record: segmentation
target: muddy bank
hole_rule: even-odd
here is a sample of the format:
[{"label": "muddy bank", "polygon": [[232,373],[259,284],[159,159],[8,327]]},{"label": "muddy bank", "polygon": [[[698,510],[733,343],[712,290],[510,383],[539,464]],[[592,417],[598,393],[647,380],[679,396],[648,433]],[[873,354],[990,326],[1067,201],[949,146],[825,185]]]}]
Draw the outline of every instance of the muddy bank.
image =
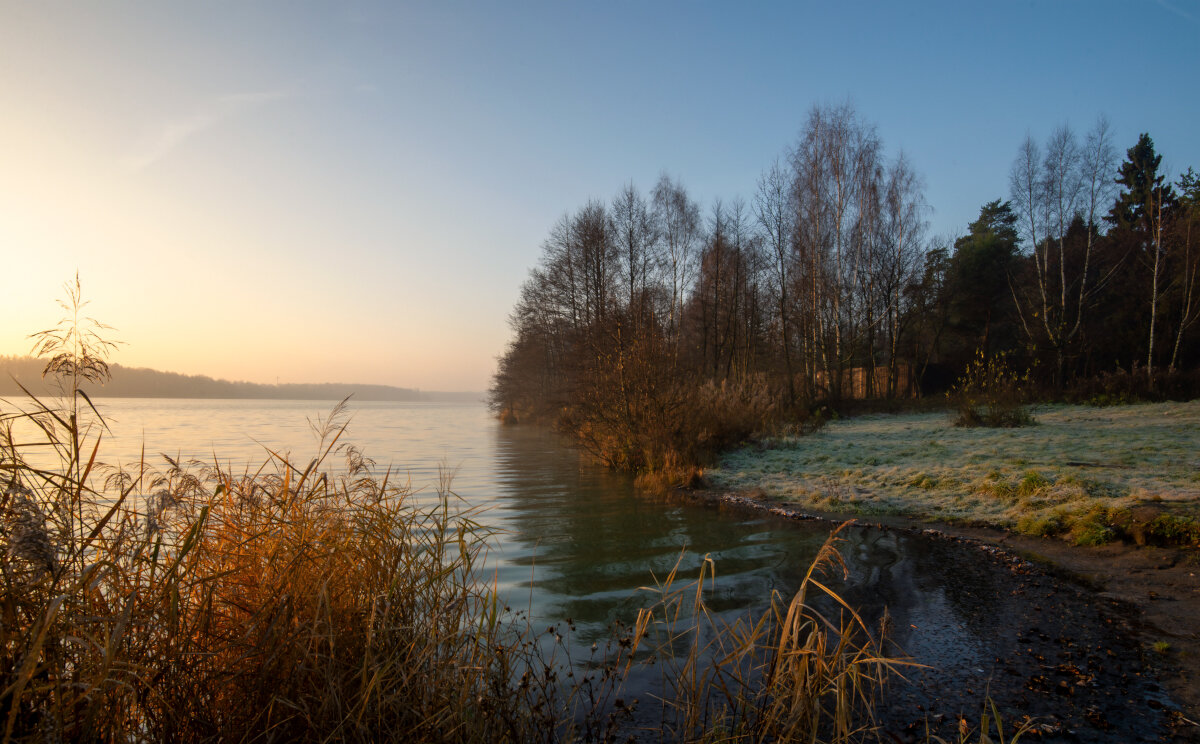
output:
[{"label": "muddy bank", "polygon": [[[867,576],[852,576],[843,589],[852,603],[877,616],[886,608],[892,617],[891,638],[897,649],[935,667],[907,672],[908,680],[890,683],[880,714],[889,741],[910,741],[922,738],[927,725],[939,735],[956,740],[960,716],[977,725],[985,699],[993,699],[1009,727],[1031,717],[1038,729],[1033,740],[1071,742],[1199,741],[1196,680],[1200,603],[1195,556],[1177,551],[1116,546],[1088,549],[991,530],[926,525],[894,517],[864,525],[867,537],[855,541],[855,550],[883,551],[869,563],[886,567]],[[845,521],[839,515],[805,513],[744,494],[702,491],[684,495],[717,508],[764,511],[786,519]],[[903,556],[920,556],[921,563],[944,566],[942,580],[955,587],[943,612],[936,612],[939,587],[918,579]],[[1170,645],[1163,653],[1154,649],[1155,643]]]}]

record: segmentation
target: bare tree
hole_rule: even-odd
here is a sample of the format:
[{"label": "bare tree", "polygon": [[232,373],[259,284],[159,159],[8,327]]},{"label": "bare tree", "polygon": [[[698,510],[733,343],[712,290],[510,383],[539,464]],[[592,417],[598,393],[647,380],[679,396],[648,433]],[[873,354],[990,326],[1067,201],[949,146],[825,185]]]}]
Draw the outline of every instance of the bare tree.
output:
[{"label": "bare tree", "polygon": [[668,314],[668,334],[674,339],[678,334],[686,290],[690,285],[695,263],[696,246],[699,241],[701,230],[699,207],[691,200],[682,184],[663,174],[655,186],[652,194],[653,214],[661,240],[660,244],[662,269],[670,286],[670,308]]},{"label": "bare tree", "polygon": [[753,218],[745,201],[739,196],[731,201],[727,214],[727,235],[732,257],[731,290],[728,294],[732,299],[729,340],[732,349],[730,362],[727,366],[726,376],[734,374],[744,377],[756,372],[763,356],[761,284],[762,263],[761,256],[761,238],[753,229]]},{"label": "bare tree", "polygon": [[775,318],[779,328],[789,403],[796,400],[795,375],[793,364],[792,313],[790,287],[793,281],[794,245],[793,235],[796,212],[792,202],[792,183],[778,161],[760,177],[754,200],[754,212],[771,257],[771,280]]},{"label": "bare tree", "polygon": [[716,199],[712,204],[708,231],[700,254],[697,284],[693,293],[699,324],[697,330],[700,337],[700,358],[708,376],[719,377],[729,330],[725,322],[733,309],[730,305],[736,298],[732,297],[730,277],[734,269],[727,232],[725,208],[722,200]]},{"label": "bare tree", "polygon": [[581,269],[583,294],[583,322],[587,325],[603,321],[606,317],[611,306],[617,259],[615,247],[611,236],[609,219],[604,205],[596,201],[589,201],[573,218],[570,228],[570,245],[575,265]]},{"label": "bare tree", "polygon": [[545,306],[547,312],[559,314],[568,320],[572,329],[578,331],[583,326],[584,290],[582,264],[574,248],[573,223],[569,216],[563,215],[554,225],[542,246],[545,271],[531,276],[530,281],[533,285],[528,292],[538,292],[539,301]]},{"label": "bare tree", "polygon": [[923,198],[921,180],[902,153],[888,170],[883,225],[883,263],[879,271],[886,301],[887,322],[886,331],[888,362],[888,397],[894,397],[897,392],[901,337],[908,317],[905,289],[915,284],[924,263],[925,204]]},{"label": "bare tree", "polygon": [[657,229],[646,202],[637,189],[631,183],[621,189],[613,201],[611,209],[611,232],[618,256],[620,279],[625,296],[626,309],[631,323],[635,329],[637,324],[644,321],[650,312],[650,285],[653,280],[654,245],[657,240]]},{"label": "bare tree", "polygon": [[[1056,129],[1048,139],[1043,170],[1043,195],[1046,200],[1047,238],[1054,242],[1054,246],[1046,245],[1038,254],[1039,275],[1044,295],[1050,294],[1049,302],[1043,299],[1043,317],[1048,326],[1047,332],[1057,349],[1061,350],[1068,339],[1079,328],[1079,316],[1068,331],[1068,294],[1066,240],[1069,225],[1079,213],[1079,202],[1083,189],[1080,167],[1080,150],[1074,133],[1066,125]],[[1057,264],[1057,292],[1053,291],[1053,279],[1050,275]],[[1051,253],[1054,249],[1058,254],[1052,258]]]},{"label": "bare tree", "polygon": [[1147,357],[1147,372],[1150,386],[1154,385],[1154,353],[1156,326],[1159,302],[1161,294],[1160,283],[1165,257],[1165,251],[1163,243],[1163,204],[1169,197],[1160,178],[1148,192],[1147,216],[1150,228],[1150,261],[1152,272],[1149,333]]},{"label": "bare tree", "polygon": [[1179,239],[1182,245],[1182,265],[1178,275],[1178,281],[1180,285],[1179,318],[1172,353],[1168,369],[1175,370],[1184,333],[1200,318],[1200,304],[1197,300],[1200,271],[1200,260],[1194,243],[1200,218],[1200,180],[1190,167],[1178,182],[1182,196],[1183,211],[1181,222],[1177,224]]},{"label": "bare tree", "polygon": [[[1092,281],[1092,255],[1098,230],[1097,213],[1111,193],[1112,168],[1114,159],[1108,122],[1101,116],[1082,147],[1069,126],[1056,129],[1047,141],[1044,157],[1030,135],[1019,149],[1010,174],[1010,191],[1016,211],[1021,217],[1021,234],[1028,242],[1033,260],[1036,295],[1032,297],[1013,291],[1022,324],[1031,341],[1042,339],[1055,353],[1055,384],[1061,386],[1065,380],[1068,352],[1079,337],[1087,312],[1089,300],[1105,281]],[[1073,248],[1070,237],[1073,227],[1083,225],[1083,249]]]},{"label": "bare tree", "polygon": [[843,380],[849,364],[858,352],[864,325],[861,308],[868,250],[875,235],[874,227],[880,174],[879,159],[881,144],[873,127],[863,123],[851,105],[813,108],[797,145],[791,152],[796,217],[794,234],[798,256],[803,268],[807,311],[813,317],[805,343],[806,365],[814,376],[819,367],[830,395],[836,400],[842,397]]},{"label": "bare tree", "polygon": [[1082,322],[1087,301],[1106,284],[1120,264],[1110,267],[1106,274],[1093,281],[1091,274],[1093,253],[1103,209],[1110,205],[1116,190],[1116,184],[1113,178],[1117,163],[1117,154],[1113,145],[1111,127],[1107,117],[1100,115],[1085,141],[1080,154],[1080,175],[1084,191],[1082,209],[1087,224],[1086,243],[1077,297],[1076,323]]}]

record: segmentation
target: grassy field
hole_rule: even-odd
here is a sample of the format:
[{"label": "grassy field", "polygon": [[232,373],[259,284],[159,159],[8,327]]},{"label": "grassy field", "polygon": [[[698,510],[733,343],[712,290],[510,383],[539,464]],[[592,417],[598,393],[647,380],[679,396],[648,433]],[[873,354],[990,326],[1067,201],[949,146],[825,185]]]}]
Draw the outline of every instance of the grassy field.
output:
[{"label": "grassy field", "polygon": [[1200,400],[1186,403],[1159,403],[1110,407],[1044,406],[1032,410],[1037,425],[1005,429],[954,427],[949,413],[874,415],[832,422],[814,435],[765,442],[730,453],[704,475],[715,489],[760,491],[770,499],[821,510],[865,515],[898,514],[925,519],[986,523],[1032,534],[1068,534],[1078,543],[1095,543],[1129,535],[1141,541],[1146,523],[1151,525],[1150,538],[1194,543],[1200,508]]}]

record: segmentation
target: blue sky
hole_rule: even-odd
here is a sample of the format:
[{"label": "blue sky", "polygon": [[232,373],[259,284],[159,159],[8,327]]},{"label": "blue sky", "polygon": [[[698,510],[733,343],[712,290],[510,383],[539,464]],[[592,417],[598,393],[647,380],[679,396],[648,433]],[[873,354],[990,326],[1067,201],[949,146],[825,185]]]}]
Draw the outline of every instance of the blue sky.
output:
[{"label": "blue sky", "polygon": [[1172,174],[1199,165],[1200,3],[1021,2],[999,3],[345,3],[247,2],[30,3],[0,2],[0,244],[14,281],[0,302],[0,354],[27,352],[26,335],[56,319],[59,287],[79,269],[93,313],[118,329],[120,363],[263,382],[356,381],[444,389],[483,389],[507,338],[506,316],[552,222],[592,198],[608,199],[629,180],[647,190],[662,171],[680,178],[699,201],[752,195],[759,174],[794,141],[811,106],[851,100],[894,155],[902,149],[925,180],[931,235],[961,232],[985,201],[1006,196],[1009,165],[1027,132],[1040,140],[1062,123],[1084,133],[1102,112],[1111,120],[1121,152],[1149,131]]}]

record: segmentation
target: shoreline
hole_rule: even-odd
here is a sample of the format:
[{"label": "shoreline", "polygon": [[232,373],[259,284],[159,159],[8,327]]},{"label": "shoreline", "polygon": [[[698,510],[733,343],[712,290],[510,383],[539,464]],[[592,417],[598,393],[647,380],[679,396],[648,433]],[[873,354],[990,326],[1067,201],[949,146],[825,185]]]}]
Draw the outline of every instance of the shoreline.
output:
[{"label": "shoreline", "polygon": [[[1129,608],[1135,617],[1133,632],[1149,668],[1153,670],[1170,697],[1181,709],[1171,717],[1173,741],[1200,741],[1200,621],[1200,553],[1193,550],[1112,543],[1100,546],[1076,546],[1056,538],[1027,536],[999,528],[945,523],[898,515],[858,515],[801,508],[769,500],[762,492],[705,488],[675,491],[685,499],[718,506],[768,514],[779,519],[828,523],[832,526],[849,522],[865,527],[908,532],[973,547],[1022,571],[1033,570],[1080,587],[1098,600],[1108,600]],[[1155,643],[1169,643],[1169,650],[1156,652]]]}]

